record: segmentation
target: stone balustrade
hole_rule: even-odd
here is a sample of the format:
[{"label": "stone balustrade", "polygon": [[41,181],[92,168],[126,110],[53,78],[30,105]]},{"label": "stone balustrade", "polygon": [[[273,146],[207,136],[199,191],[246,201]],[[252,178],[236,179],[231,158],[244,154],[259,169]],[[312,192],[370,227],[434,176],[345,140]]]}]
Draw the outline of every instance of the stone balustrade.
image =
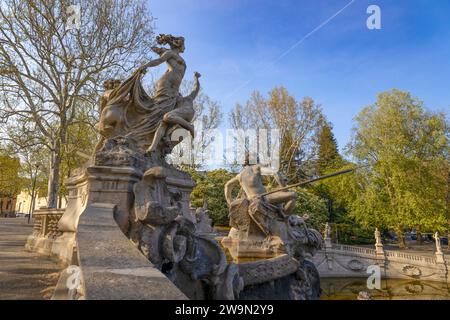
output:
[{"label": "stone balustrade", "polygon": [[34,221],[33,234],[38,235],[43,237],[54,238],[59,237],[62,233],[58,229],[58,222],[64,213],[64,209],[51,209],[46,208],[35,211],[34,215]]},{"label": "stone balustrade", "polygon": [[368,248],[353,246],[345,245],[333,244],[332,247],[333,250],[344,251],[349,252],[353,252],[359,254],[372,255],[376,256],[376,250]]},{"label": "stone balustrade", "polygon": [[93,203],[88,205],[79,222],[76,238],[77,244],[78,266],[69,266],[68,270],[75,267],[80,269],[80,283],[75,293],[68,288],[66,284],[70,272],[64,271],[57,286],[53,299],[119,300],[138,300],[164,299],[183,300],[187,298],[177,287],[148,260],[142,254],[132,242],[124,235],[115,221],[114,216],[117,211],[117,206],[109,203]]},{"label": "stone balustrade", "polygon": [[34,221],[33,232],[28,238],[26,246],[27,250],[35,251],[44,254],[50,254],[54,240],[58,237],[62,235],[58,228],[58,223],[64,213],[64,209],[41,208],[33,213]]},{"label": "stone balustrade", "polygon": [[348,245],[332,244],[331,246],[323,248],[313,259],[313,261],[319,271],[321,277],[369,277],[367,271],[369,266],[376,265],[380,267],[380,271],[384,278],[412,279],[417,280],[421,279],[426,280],[444,282],[450,282],[448,275],[448,270],[449,260],[445,257],[438,259],[438,252],[433,256],[431,255],[390,250],[385,250],[379,251],[369,248]]}]

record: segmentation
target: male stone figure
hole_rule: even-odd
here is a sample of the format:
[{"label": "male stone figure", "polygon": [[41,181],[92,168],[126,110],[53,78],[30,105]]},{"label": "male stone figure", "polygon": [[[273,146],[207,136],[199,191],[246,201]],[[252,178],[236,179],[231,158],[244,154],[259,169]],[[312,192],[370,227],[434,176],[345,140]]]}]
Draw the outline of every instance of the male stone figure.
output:
[{"label": "male stone figure", "polygon": [[[250,165],[246,164],[239,174],[225,184],[225,196],[230,209],[230,224],[232,228],[228,237],[224,238],[223,244],[238,242],[238,247],[236,253],[231,248],[233,256],[242,257],[275,256],[282,253],[298,254],[303,255],[304,250],[313,251],[321,246],[322,238],[318,232],[308,228],[305,223],[309,216],[300,217],[292,214],[297,198],[297,193],[289,191],[279,191],[267,194],[263,181],[263,175],[272,175],[281,187],[285,186],[286,182],[282,175],[269,167],[258,165]],[[244,195],[233,201],[232,196],[232,188],[239,185]]]},{"label": "male stone figure", "polygon": [[[121,85],[121,81],[117,79],[109,79],[104,82],[103,86],[105,90],[99,101],[99,108],[100,120],[98,124],[94,127],[101,133],[100,139],[95,148],[94,154],[99,151],[102,146],[104,145],[106,132],[108,131],[112,131],[114,126],[119,119],[115,119],[121,116],[116,116],[117,112],[110,108],[105,108],[109,102],[112,91]],[[115,120],[108,123],[104,120],[106,118],[114,118]]]},{"label": "male stone figure", "polygon": [[[270,168],[258,164],[256,165],[248,165],[248,163],[240,173],[225,184],[225,195],[228,205],[230,206],[232,202],[232,188],[235,186],[240,185],[244,192],[247,199],[251,200],[258,197],[266,192],[263,182],[263,175],[270,175],[274,177],[278,184],[282,187],[286,186],[286,182],[280,173]],[[280,205],[285,204],[282,208],[285,214],[291,214],[295,206],[297,195],[295,192],[287,191],[279,191],[263,197],[271,204],[274,205]]]},{"label": "male stone figure", "polygon": [[380,245],[382,244],[381,239],[381,234],[379,230],[377,229],[379,228],[376,228],[374,234],[376,242],[376,245]]}]

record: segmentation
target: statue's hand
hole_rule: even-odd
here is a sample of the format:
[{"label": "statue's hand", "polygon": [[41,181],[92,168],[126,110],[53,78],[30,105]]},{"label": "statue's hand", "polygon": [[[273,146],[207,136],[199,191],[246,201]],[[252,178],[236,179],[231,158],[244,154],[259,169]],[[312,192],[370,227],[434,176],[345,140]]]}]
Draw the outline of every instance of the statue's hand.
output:
[{"label": "statue's hand", "polygon": [[197,78],[197,79],[201,77],[201,74],[197,72],[194,73],[195,78]]},{"label": "statue's hand", "polygon": [[150,48],[152,49],[151,50],[161,56],[166,50],[166,49],[160,47],[154,46]]}]

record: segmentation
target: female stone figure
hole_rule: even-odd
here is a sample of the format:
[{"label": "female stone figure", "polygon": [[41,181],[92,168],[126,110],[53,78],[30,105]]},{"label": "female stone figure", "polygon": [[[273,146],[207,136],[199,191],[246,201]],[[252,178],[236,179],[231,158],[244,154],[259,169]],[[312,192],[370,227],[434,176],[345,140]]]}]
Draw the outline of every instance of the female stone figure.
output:
[{"label": "female stone figure", "polygon": [[[147,148],[150,144],[150,139],[154,139],[150,150],[155,150],[170,125],[179,125],[193,133],[194,129],[190,122],[194,116],[193,101],[199,90],[198,78],[200,74],[196,73],[196,87],[191,95],[183,98],[179,92],[180,85],[185,74],[186,64],[180,55],[185,49],[183,37],[177,37],[170,35],[160,34],[156,39],[157,43],[163,45],[167,44],[171,48],[157,47],[151,48],[160,57],[150,61],[135,71],[131,77],[124,81],[110,93],[105,109],[121,110],[122,119],[109,119],[108,113],[103,112],[100,122],[100,127],[111,124],[120,124],[120,128],[111,128],[107,131],[101,132],[105,139],[121,136],[134,139],[140,148]],[[142,77],[148,67],[155,67],[165,62],[169,68],[157,82],[154,96],[149,97],[143,88],[141,82]]]},{"label": "female stone figure", "polygon": [[172,125],[179,125],[190,132],[193,138],[194,136],[194,126],[190,123],[195,115],[195,111],[193,106],[193,102],[198,93],[200,89],[199,79],[200,75],[198,72],[195,72],[195,83],[193,92],[189,95],[178,100],[174,110],[167,112],[163,117],[163,119],[158,128],[154,136],[153,141],[147,152],[153,152],[156,150],[159,143],[166,133],[169,126]]},{"label": "female stone figure", "polygon": [[149,67],[154,67],[166,62],[168,66],[168,68],[163,76],[156,82],[156,90],[154,98],[156,104],[162,100],[174,98],[179,96],[179,89],[186,70],[186,64],[184,60],[179,54],[185,51],[184,37],[175,37],[171,35],[160,34],[156,39],[157,43],[161,45],[168,44],[170,49],[159,47],[153,47],[152,50],[160,56],[160,57],[149,62],[140,68],[143,73]]},{"label": "female stone figure", "polygon": [[156,90],[155,99],[164,99],[174,97],[178,97],[174,110],[165,113],[161,122],[154,136],[153,141],[148,151],[152,152],[156,150],[159,143],[166,133],[169,125],[179,125],[190,132],[194,137],[194,127],[191,123],[195,113],[193,106],[193,102],[199,91],[200,87],[198,79],[201,75],[195,71],[195,87],[193,92],[187,97],[181,97],[179,93],[179,89],[186,70],[186,65],[183,59],[180,55],[185,50],[183,37],[174,37],[170,35],[159,35],[156,40],[160,44],[169,44],[170,49],[155,47],[151,49],[161,56],[160,58],[153,60],[141,67],[143,71],[148,67],[154,67],[166,61],[168,69],[164,75],[159,79],[156,85]]}]

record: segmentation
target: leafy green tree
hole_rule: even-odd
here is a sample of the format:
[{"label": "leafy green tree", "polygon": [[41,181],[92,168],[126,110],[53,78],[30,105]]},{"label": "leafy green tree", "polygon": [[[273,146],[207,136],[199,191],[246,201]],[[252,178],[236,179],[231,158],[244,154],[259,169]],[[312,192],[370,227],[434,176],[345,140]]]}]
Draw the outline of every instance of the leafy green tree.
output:
[{"label": "leafy green tree", "polygon": [[359,170],[353,183],[346,185],[347,197],[350,208],[350,215],[364,226],[381,227],[392,229],[398,233],[400,246],[405,247],[403,235],[404,230],[413,228],[429,232],[447,230],[449,215],[446,200],[448,189],[449,155],[449,127],[444,114],[425,110],[421,101],[413,97],[407,92],[394,90],[378,95],[376,103],[363,109],[357,117],[352,140],[348,147],[350,154],[360,163],[366,163],[369,167],[365,170]]},{"label": "leafy green tree", "polygon": [[20,178],[19,173],[21,168],[20,161],[17,157],[12,157],[8,155],[8,153],[0,149],[0,196],[8,197],[12,197],[16,196],[19,192],[24,183],[23,179]]},{"label": "leafy green tree", "polygon": [[323,175],[331,169],[336,169],[341,167],[343,163],[343,160],[338,150],[338,146],[336,140],[332,131],[332,124],[324,120],[318,135],[318,158],[316,166],[316,170],[319,175]]},{"label": "leafy green tree", "polygon": [[234,175],[226,170],[221,169],[206,172],[190,171],[192,177],[196,183],[196,187],[192,191],[190,200],[193,206],[198,207],[202,207],[205,201],[207,201],[210,217],[215,225],[221,225],[228,226],[229,222],[228,213],[228,208],[224,194],[224,187],[226,182],[231,179]]},{"label": "leafy green tree", "polygon": [[311,192],[303,188],[297,188],[294,190],[298,193],[298,198],[296,204],[293,214],[297,215],[302,216],[306,214],[309,216],[309,220],[307,222],[309,226],[318,230],[321,230],[328,219],[328,213],[327,202],[323,199]]},{"label": "leafy green tree", "polygon": [[[338,146],[332,130],[332,124],[324,118],[322,120],[322,126],[318,133],[317,142],[318,140],[318,157],[315,170],[318,175],[325,175],[336,171],[339,169],[343,169],[346,163],[343,159],[338,150]],[[328,219],[331,222],[338,222],[340,216],[344,216],[347,210],[342,203],[343,202],[336,198],[339,196],[335,189],[333,182],[337,178],[335,178],[314,184],[313,192],[322,198],[326,201],[329,216]]]}]

